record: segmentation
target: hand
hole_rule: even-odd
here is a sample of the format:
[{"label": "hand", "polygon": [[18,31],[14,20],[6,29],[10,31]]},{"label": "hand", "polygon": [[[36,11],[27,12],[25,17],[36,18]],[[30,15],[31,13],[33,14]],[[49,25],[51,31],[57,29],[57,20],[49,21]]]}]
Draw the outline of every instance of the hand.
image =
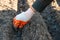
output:
[{"label": "hand", "polygon": [[24,12],[20,13],[22,14],[15,15],[17,16],[13,18],[13,23],[14,27],[18,28],[22,28],[27,24],[29,19],[25,19],[28,17],[26,17]]},{"label": "hand", "polygon": [[28,23],[31,18],[32,18],[33,14],[35,14],[33,10],[30,8],[28,10],[17,15],[15,15],[17,16],[13,18],[13,25],[17,28],[22,28]]}]

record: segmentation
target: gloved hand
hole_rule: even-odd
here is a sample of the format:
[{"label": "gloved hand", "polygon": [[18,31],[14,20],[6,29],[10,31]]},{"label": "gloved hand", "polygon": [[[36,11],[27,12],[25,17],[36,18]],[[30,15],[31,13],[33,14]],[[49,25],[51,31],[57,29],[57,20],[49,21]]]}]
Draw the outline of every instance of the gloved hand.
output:
[{"label": "gloved hand", "polygon": [[29,21],[33,15],[34,12],[29,8],[26,12],[23,12],[17,15],[15,15],[17,16],[13,18],[13,23],[14,27],[19,28],[23,28]]}]

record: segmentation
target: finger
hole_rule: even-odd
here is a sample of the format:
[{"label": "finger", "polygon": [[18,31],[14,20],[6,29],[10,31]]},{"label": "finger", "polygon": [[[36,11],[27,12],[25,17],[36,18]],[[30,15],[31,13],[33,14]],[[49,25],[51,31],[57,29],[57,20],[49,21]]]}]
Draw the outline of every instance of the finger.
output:
[{"label": "finger", "polygon": [[17,28],[18,28],[20,21],[15,19],[13,19],[13,25]]},{"label": "finger", "polygon": [[19,28],[23,28],[28,22],[20,21]]}]

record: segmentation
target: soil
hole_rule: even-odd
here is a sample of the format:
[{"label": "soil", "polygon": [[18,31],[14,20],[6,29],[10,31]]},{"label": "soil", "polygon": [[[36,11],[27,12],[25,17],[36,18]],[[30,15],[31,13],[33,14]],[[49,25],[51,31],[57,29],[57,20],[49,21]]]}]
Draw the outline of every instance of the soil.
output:
[{"label": "soil", "polygon": [[25,26],[24,27],[23,29],[18,29],[14,28],[13,24],[12,23],[14,17],[21,12],[27,10],[28,8],[28,4],[27,6],[26,2],[24,2],[24,0],[23,1],[22,3],[21,1],[23,0],[18,0],[18,11],[13,10],[15,9],[9,10],[10,9],[0,11],[0,40],[53,40],[51,39],[56,40],[60,40],[60,35],[59,37],[60,33],[60,10],[58,11],[59,10],[54,10],[52,6],[51,5],[47,6],[45,10],[41,13],[36,12],[36,13],[32,18],[29,23]]}]

